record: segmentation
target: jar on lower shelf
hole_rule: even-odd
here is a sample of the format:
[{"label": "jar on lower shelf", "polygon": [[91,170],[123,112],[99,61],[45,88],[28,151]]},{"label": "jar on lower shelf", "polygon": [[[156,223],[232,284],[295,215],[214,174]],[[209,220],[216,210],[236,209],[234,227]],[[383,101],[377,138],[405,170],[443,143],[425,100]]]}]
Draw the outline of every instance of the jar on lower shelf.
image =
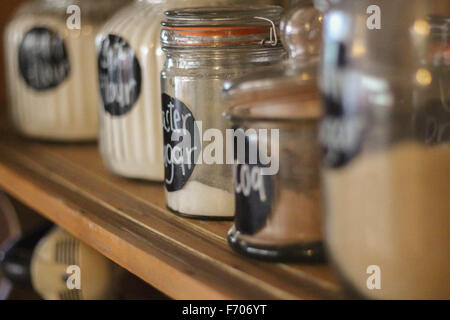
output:
[{"label": "jar on lower shelf", "polygon": [[101,24],[120,7],[127,3],[127,0],[79,0],[39,0],[28,2],[19,9],[8,25],[5,34],[6,80],[8,91],[8,100],[11,117],[16,128],[24,135],[35,138],[66,141],[93,140],[98,137],[97,110],[98,92],[96,80],[95,35]]}]

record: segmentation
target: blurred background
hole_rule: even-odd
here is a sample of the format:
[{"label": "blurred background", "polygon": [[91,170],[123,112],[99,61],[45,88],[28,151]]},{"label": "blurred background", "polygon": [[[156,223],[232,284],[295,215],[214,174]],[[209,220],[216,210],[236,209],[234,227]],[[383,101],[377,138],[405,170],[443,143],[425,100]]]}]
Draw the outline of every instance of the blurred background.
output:
[{"label": "blurred background", "polygon": [[[3,62],[4,58],[3,37],[4,29],[11,16],[18,7],[28,0],[16,0],[12,1],[8,0],[1,0],[0,21],[0,32],[2,41],[0,43],[0,96],[0,114],[6,114],[6,103],[5,80],[5,67]],[[281,4],[286,7],[289,0],[280,0]]]},{"label": "blurred background", "polygon": [[[334,249],[342,259],[342,264],[360,259],[366,252],[368,261],[373,261],[371,254],[388,258],[383,266],[392,265],[392,284],[396,278],[398,265],[407,261],[405,252],[410,254],[409,258],[415,268],[404,267],[405,284],[392,286],[400,289],[400,293],[392,297],[403,297],[411,292],[406,284],[410,284],[420,295],[428,292],[409,281],[408,275],[417,280],[417,275],[424,276],[423,284],[428,285],[432,282],[428,276],[435,279],[440,294],[448,296],[448,267],[448,230],[448,211],[444,208],[449,199],[445,191],[449,181],[445,176],[448,171],[448,149],[439,148],[448,143],[448,135],[443,135],[442,141],[426,141],[430,146],[423,148],[423,142],[430,130],[422,130],[432,120],[448,128],[448,114],[440,111],[446,103],[442,88],[448,88],[448,29],[449,21],[447,0],[438,2],[432,9],[443,14],[444,18],[429,17],[431,22],[417,20],[413,29],[404,28],[404,36],[395,38],[402,21],[397,20],[397,11],[385,12],[385,29],[369,33],[364,27],[356,28],[352,24],[343,38],[338,41],[330,36],[335,31],[331,21],[328,26],[327,50],[333,54],[324,55],[324,69],[327,73],[322,84],[325,93],[346,93],[360,110],[382,110],[372,105],[369,84],[366,88],[358,85],[365,82],[373,85],[374,74],[391,83],[396,92],[391,96],[393,109],[397,108],[402,111],[401,117],[384,117],[371,137],[364,132],[364,148],[358,145],[357,151],[364,150],[360,155],[368,155],[368,159],[381,150],[386,158],[381,158],[382,167],[368,162],[369,170],[357,171],[350,167],[349,178],[336,175],[349,172],[340,170],[337,163],[327,163],[328,184],[334,184],[327,189],[337,192],[328,196],[328,208],[333,200],[337,209],[331,210],[327,217],[328,228],[335,227],[341,234],[335,238],[329,238],[328,242],[333,245],[344,239],[350,241]],[[148,299],[169,299],[165,295],[99,254],[55,226],[41,216],[12,197],[0,192],[0,244],[7,239],[23,239],[18,242],[7,242],[5,247],[0,247],[0,262],[6,261],[0,271],[0,299],[82,299],[82,297],[67,295],[60,286],[67,280],[58,278],[59,284],[54,286],[58,292],[54,292],[32,277],[31,259],[35,261],[34,268],[49,267],[60,258],[65,266],[75,264],[58,256],[58,250],[73,256],[75,250],[90,257],[90,261],[98,262],[97,268],[92,263],[85,268],[100,269],[106,275],[104,279],[95,279],[107,283],[112,283],[108,277],[115,278],[118,273],[126,289],[116,293],[115,288],[99,285],[103,292],[94,292],[92,298]],[[0,119],[6,118],[6,99],[4,43],[3,38],[5,27],[15,10],[27,0],[1,0],[0,5],[0,106]],[[395,147],[403,141],[417,143],[412,150],[400,150],[405,158],[398,158]],[[349,274],[358,274],[358,283],[365,285],[366,269],[358,267],[359,273],[353,271],[354,266],[344,266],[344,271],[350,270]],[[325,101],[328,106],[330,119],[334,120],[333,107],[345,99],[333,96],[336,100]],[[397,61],[404,66],[405,72],[400,76],[389,69],[385,72],[378,66],[398,68]],[[380,198],[391,207],[404,215],[392,219],[391,213],[394,209],[381,209]],[[417,58],[416,45],[430,50],[424,59]],[[347,154],[332,153],[330,158],[348,161]],[[340,64],[342,56],[355,60],[345,65],[345,75]],[[24,285],[13,285],[3,276],[7,274]],[[412,110],[413,104],[403,96],[413,96],[419,108]],[[436,46],[428,46],[422,33],[424,29],[431,36],[426,38]],[[18,249],[7,258],[5,249],[14,246]],[[423,203],[430,204],[428,208],[436,208],[435,204],[440,205],[433,216]],[[350,12],[354,11],[351,7],[357,3],[362,6],[363,2],[354,1],[344,11]],[[345,23],[347,15],[340,13],[337,22]],[[365,20],[354,14],[355,23],[365,24]],[[432,147],[441,153],[428,159]],[[400,41],[397,39],[407,39],[407,33],[416,41]],[[438,27],[442,21],[446,22],[447,29]],[[280,0],[279,3],[286,7],[289,0]],[[32,259],[30,248],[38,248]],[[385,247],[377,248],[374,244],[386,243]],[[377,188],[366,188],[367,181]],[[372,252],[365,250],[371,246],[376,248]],[[405,104],[409,114],[403,115]],[[428,59],[432,54],[440,59]],[[373,182],[372,178],[378,178],[379,184]],[[355,78],[354,74],[360,74],[362,78]],[[376,117],[377,112],[366,116]],[[391,204],[399,203],[399,209]],[[412,129],[404,123],[413,124]],[[339,233],[327,231],[334,236]],[[400,177],[397,182],[391,177]],[[355,196],[357,191],[361,191],[360,196]],[[378,177],[371,177],[374,171]],[[44,236],[44,242],[37,243]],[[49,293],[39,295],[38,291]],[[68,244],[76,246],[76,249],[71,248]],[[357,213],[351,216],[352,209]],[[341,206],[343,202],[349,207]],[[298,3],[302,0],[291,0]],[[114,295],[103,295],[110,292]],[[314,136],[313,144],[317,143]],[[413,186],[410,192],[408,186]],[[331,138],[335,137],[331,131]],[[348,220],[344,219],[347,213]]]},{"label": "blurred background", "polygon": [[16,0],[12,1],[8,0],[1,0],[0,21],[0,30],[2,42],[1,40],[0,45],[0,61],[2,61],[0,64],[0,114],[5,114],[6,95],[5,90],[5,75],[4,77],[5,67],[3,62],[4,60],[3,35],[5,26],[9,20],[15,9],[16,9],[27,0]]}]

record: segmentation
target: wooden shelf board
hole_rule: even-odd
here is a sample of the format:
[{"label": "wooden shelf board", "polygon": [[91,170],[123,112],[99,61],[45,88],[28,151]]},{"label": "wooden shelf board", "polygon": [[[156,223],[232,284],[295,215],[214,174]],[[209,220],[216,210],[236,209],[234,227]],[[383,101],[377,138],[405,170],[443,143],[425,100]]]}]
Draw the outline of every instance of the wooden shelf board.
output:
[{"label": "wooden shelf board", "polygon": [[185,219],[172,214],[166,208],[162,184],[123,179],[106,172],[95,144],[70,144],[35,142],[18,136],[3,120],[0,131],[0,188],[68,231],[172,298],[181,299],[328,299],[338,298],[339,289],[328,265],[275,264],[263,262],[243,257],[232,251],[227,244],[226,235],[232,223]]}]

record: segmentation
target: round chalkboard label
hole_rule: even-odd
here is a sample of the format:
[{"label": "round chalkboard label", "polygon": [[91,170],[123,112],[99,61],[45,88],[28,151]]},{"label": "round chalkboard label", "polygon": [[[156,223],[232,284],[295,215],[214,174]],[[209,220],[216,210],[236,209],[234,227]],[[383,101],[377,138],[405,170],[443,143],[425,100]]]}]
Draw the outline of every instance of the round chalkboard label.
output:
[{"label": "round chalkboard label", "polygon": [[170,192],[178,191],[183,188],[194,171],[195,165],[201,153],[201,148],[200,133],[193,114],[184,103],[166,94],[162,94],[162,102],[164,142],[164,151],[165,179],[166,189]]},{"label": "round chalkboard label", "polygon": [[361,151],[366,123],[360,114],[346,115],[345,108],[341,103],[335,101],[331,98],[324,96],[324,104],[325,114],[321,122],[320,133],[320,141],[323,147],[324,153],[323,158],[326,166],[332,168],[340,168],[345,166],[351,162]]},{"label": "round chalkboard label", "polygon": [[20,44],[18,57],[19,61],[19,69],[20,73],[27,85],[39,91],[49,90],[58,86],[67,78],[70,72],[70,65],[67,50],[64,42],[56,32],[43,27],[37,27],[28,31],[24,36]]},{"label": "round chalkboard label", "polygon": [[266,224],[272,212],[274,193],[274,184],[271,176],[261,174],[261,167],[257,165],[243,164],[237,164],[234,169],[235,204],[236,208],[235,225],[237,230],[244,234],[254,234],[261,230]]},{"label": "round chalkboard label", "polygon": [[[234,167],[233,177],[235,193],[235,227],[240,233],[250,235],[254,234],[261,230],[266,224],[272,213],[275,189],[274,176],[266,175],[262,175],[262,170],[265,166],[261,164],[259,157],[259,150],[256,163],[251,164],[249,150],[258,150],[259,146],[257,137],[250,139],[246,134],[245,139],[245,163],[240,163],[238,153],[238,149],[235,149],[235,160],[237,163]],[[244,135],[243,129],[235,129],[238,134]],[[237,136],[235,138],[235,145],[238,145]]]},{"label": "round chalkboard label", "polygon": [[120,116],[126,114],[132,109],[139,97],[141,89],[141,69],[132,47],[121,37],[114,35],[109,35],[103,40],[98,58],[98,68],[100,91],[105,111],[113,116]]}]

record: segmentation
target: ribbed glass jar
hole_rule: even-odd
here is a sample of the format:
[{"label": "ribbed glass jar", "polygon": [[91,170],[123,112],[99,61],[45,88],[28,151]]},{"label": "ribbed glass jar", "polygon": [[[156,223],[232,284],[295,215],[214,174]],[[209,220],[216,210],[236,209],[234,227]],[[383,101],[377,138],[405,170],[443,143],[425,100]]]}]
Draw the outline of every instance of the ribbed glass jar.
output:
[{"label": "ribbed glass jar", "polygon": [[[164,11],[170,8],[205,6],[240,5],[242,0],[135,0],[132,4],[122,10],[108,21],[102,29],[97,38],[97,49],[99,56],[99,77],[102,96],[99,107],[100,127],[100,147],[104,162],[110,171],[121,176],[159,181],[163,181],[164,174],[161,117],[160,74],[163,64],[163,54],[161,49],[160,40],[161,23]],[[250,3],[272,3],[274,0],[251,0]],[[129,54],[127,59],[120,55],[124,50]]]},{"label": "ribbed glass jar", "polygon": [[96,139],[98,130],[97,111],[98,92],[96,79],[95,36],[102,23],[119,8],[128,2],[127,0],[62,0],[36,0],[25,4],[17,11],[5,30],[5,51],[9,108],[15,127],[23,134],[30,137],[52,140],[66,140],[71,141]]}]

